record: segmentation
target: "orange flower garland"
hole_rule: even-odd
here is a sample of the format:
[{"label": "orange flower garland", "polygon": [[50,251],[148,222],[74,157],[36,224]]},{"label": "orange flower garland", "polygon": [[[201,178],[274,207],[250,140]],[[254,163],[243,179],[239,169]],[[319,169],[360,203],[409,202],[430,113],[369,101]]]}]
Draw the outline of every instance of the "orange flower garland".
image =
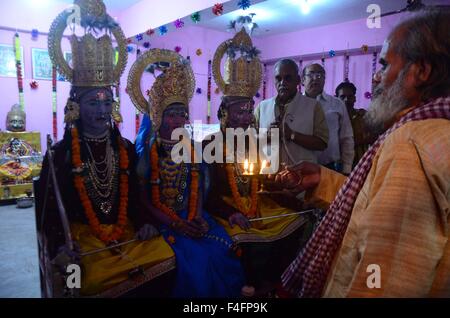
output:
[{"label": "orange flower garland", "polygon": [[[174,210],[161,202],[160,194],[159,181],[159,159],[156,142],[151,146],[151,181],[152,189],[151,187],[152,204],[158,209],[170,217],[174,222],[180,219]],[[194,219],[197,214],[198,193],[199,179],[199,172],[193,168],[191,170],[191,185],[189,203],[189,207],[188,220],[191,221]]]},{"label": "orange flower garland", "polygon": [[239,192],[234,176],[234,169],[233,165],[227,164],[226,167],[228,182],[230,186],[233,198],[237,205],[239,211],[247,217],[252,218],[256,217],[257,207],[257,194],[259,182],[257,178],[252,178],[251,183],[251,194],[250,192],[251,201],[250,208],[246,210],[243,204],[242,198]]},{"label": "orange flower garland", "polygon": [[124,229],[127,224],[128,192],[128,176],[127,171],[129,164],[128,155],[120,137],[118,137],[119,151],[120,183],[120,189],[119,211],[117,224],[114,224],[113,231],[109,234],[103,229],[96,215],[84,183],[84,177],[82,176],[83,168],[83,163],[81,159],[79,137],[77,128],[71,128],[72,138],[72,162],[75,174],[74,183],[79,195],[83,207],[91,229],[94,235],[104,242],[107,243],[118,240],[123,235]]}]

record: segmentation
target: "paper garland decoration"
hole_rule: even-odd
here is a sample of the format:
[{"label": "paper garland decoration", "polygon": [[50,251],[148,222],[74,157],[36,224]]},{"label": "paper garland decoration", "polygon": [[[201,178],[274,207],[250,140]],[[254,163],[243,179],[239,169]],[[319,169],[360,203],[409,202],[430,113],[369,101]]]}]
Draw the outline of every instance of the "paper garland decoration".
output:
[{"label": "paper garland decoration", "polygon": [[34,80],[30,82],[30,88],[34,90],[38,89],[39,85],[37,81]]},{"label": "paper garland decoration", "polygon": [[251,1],[249,0],[240,0],[238,3],[238,7],[243,10],[245,10],[249,8],[250,8],[251,4]]},{"label": "paper garland decoration", "polygon": [[176,19],[178,20],[174,21],[174,26],[178,29],[180,29],[184,27],[184,22],[180,19]]},{"label": "paper garland decoration", "polygon": [[263,80],[263,100],[265,100],[267,95],[266,94],[267,77],[267,64],[264,64],[263,67],[263,73],[264,71]]},{"label": "paper garland decoration", "polygon": [[212,75],[212,62],[210,59],[208,62],[208,78],[207,97],[207,124],[210,124],[211,118],[211,93]]},{"label": "paper garland decoration", "polygon": [[366,54],[368,51],[368,45],[362,45],[361,49],[364,54]]},{"label": "paper garland decoration", "polygon": [[163,26],[159,27],[159,35],[161,36],[165,35],[168,31],[168,30],[166,26]]},{"label": "paper garland decoration", "polygon": [[33,29],[31,32],[32,40],[37,40],[37,39],[39,35],[39,31],[37,29]]},{"label": "paper garland decoration", "polygon": [[58,136],[57,127],[57,71],[56,66],[53,65],[52,68],[52,114],[53,136],[54,140],[57,140]]},{"label": "paper garland decoration", "polygon": [[347,52],[346,51],[344,58],[344,82],[349,82],[349,56]]},{"label": "paper garland decoration", "polygon": [[200,16],[200,12],[196,12],[191,15],[191,20],[195,23],[199,23],[201,18]]},{"label": "paper garland decoration", "polygon": [[[140,124],[140,112],[136,107],[135,116],[135,130],[136,136],[139,132]],[[136,58],[137,60],[139,57],[139,53]]]},{"label": "paper garland decoration", "polygon": [[213,14],[216,14],[214,15],[219,16],[223,14],[223,4],[218,3],[214,5],[212,9]]},{"label": "paper garland decoration", "polygon": [[[304,60],[300,59],[298,64],[299,68],[299,72],[301,75],[303,68],[303,61]],[[301,94],[302,90],[302,85],[300,81],[300,84],[298,86],[298,90]]]},{"label": "paper garland decoration", "polygon": [[23,80],[22,72],[21,58],[21,52],[19,35],[20,34],[16,33],[14,39],[14,45],[16,64],[16,69],[18,85],[19,95],[19,103],[21,110],[25,111],[24,104]]},{"label": "paper garland decoration", "polygon": [[[373,52],[372,63],[372,70],[371,85],[372,87],[372,83],[376,74],[377,57],[378,53],[375,51]],[[365,92],[365,94],[364,95],[366,99],[372,99],[372,93],[370,92]]]}]

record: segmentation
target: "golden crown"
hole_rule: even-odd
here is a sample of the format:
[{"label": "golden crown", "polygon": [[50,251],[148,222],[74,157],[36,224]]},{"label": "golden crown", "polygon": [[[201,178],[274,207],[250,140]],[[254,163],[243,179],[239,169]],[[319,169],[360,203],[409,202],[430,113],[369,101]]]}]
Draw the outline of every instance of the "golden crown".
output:
[{"label": "golden crown", "polygon": [[[150,115],[153,128],[156,132],[160,126],[164,110],[170,105],[174,103],[180,103],[188,107],[194,92],[195,86],[195,79],[193,71],[189,63],[186,63],[181,55],[173,51],[161,49],[153,49],[148,51],[137,59],[130,70],[127,88],[130,98],[137,109]],[[149,65],[161,63],[168,63],[169,66],[163,68],[162,72],[156,79],[150,90],[148,102],[141,91],[141,83],[142,75]]]},{"label": "golden crown", "polygon": [[[117,83],[126,66],[128,56],[126,46],[126,39],[122,30],[116,22],[107,14],[105,4],[100,0],[75,0],[73,8],[63,11],[54,21],[50,29],[48,41],[49,54],[53,64],[57,67],[58,71],[68,79],[74,86],[93,87],[111,86]],[[61,46],[61,42],[65,29],[75,21],[86,29],[87,33],[79,39],[74,33],[70,40],[72,48],[72,61],[73,67],[72,69],[64,58]],[[92,31],[109,30],[114,36],[118,44],[118,60],[115,66],[115,50],[112,44],[112,39],[107,33],[97,39],[92,33]]]},{"label": "golden crown", "polygon": [[[214,78],[219,88],[225,96],[239,96],[253,98],[259,89],[262,79],[262,69],[260,60],[256,55],[256,50],[253,46],[251,39],[243,27],[242,30],[236,34],[234,38],[226,41],[219,45],[214,56],[212,68]],[[222,77],[221,64],[222,60],[225,54],[230,53],[225,62],[225,75]],[[235,51],[245,52],[239,57],[235,59]]]}]

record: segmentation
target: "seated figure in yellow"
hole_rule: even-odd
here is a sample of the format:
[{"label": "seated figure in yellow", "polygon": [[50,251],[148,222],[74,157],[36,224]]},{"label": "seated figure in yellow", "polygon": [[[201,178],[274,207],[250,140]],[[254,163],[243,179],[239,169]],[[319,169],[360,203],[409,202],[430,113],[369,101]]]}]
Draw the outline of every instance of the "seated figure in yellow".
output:
[{"label": "seated figure in yellow", "polygon": [[[260,290],[264,290],[268,283],[275,283],[284,266],[293,258],[299,246],[298,236],[291,233],[301,234],[306,221],[306,217],[296,215],[267,219],[259,221],[251,221],[255,218],[278,216],[294,212],[294,210],[280,204],[269,194],[262,194],[259,179],[243,176],[242,164],[216,162],[210,165],[211,186],[206,204],[206,209],[215,214],[219,223],[223,225],[231,237],[243,247],[243,261],[246,271],[247,283],[254,285]],[[245,31],[241,31],[230,41],[226,41],[217,49],[213,63],[213,70],[216,82],[224,94],[218,113],[222,129],[210,140],[214,140],[221,134],[224,141],[227,128],[246,129],[253,126],[254,120],[253,110],[254,104],[253,97],[259,88],[261,80],[261,65],[256,55],[250,55],[256,51],[252,46],[251,40]],[[227,77],[223,78],[220,70],[221,60],[225,52],[229,54],[233,47],[238,48],[243,47],[248,50],[248,54],[237,59],[229,56],[225,64]],[[204,153],[208,152],[208,143],[204,141]],[[227,150],[224,146],[223,154],[227,155]],[[239,148],[235,145],[234,149]],[[222,162],[226,161],[224,157]]]},{"label": "seated figure in yellow", "polygon": [[[110,30],[116,37],[121,52],[118,63],[114,68],[114,51],[108,34],[98,40],[89,32],[80,39],[74,34],[71,39],[73,58],[73,70],[61,59],[60,42],[67,18],[65,13],[57,17],[50,31],[50,49],[51,60],[73,84],[66,108],[66,127],[63,139],[52,147],[52,162],[56,171],[56,179],[66,213],[75,249],[68,249],[67,235],[58,211],[58,205],[52,190],[46,199],[40,200],[36,210],[40,250],[47,253],[56,264],[65,255],[81,267],[81,296],[121,296],[136,288],[142,288],[154,278],[174,268],[174,253],[146,216],[142,214],[136,194],[137,184],[135,170],[136,157],[133,143],[122,137],[113,119],[121,117],[110,87],[119,80],[126,62],[125,39],[118,25],[106,14],[104,4],[100,1],[75,1],[81,7],[82,23],[93,23],[98,27],[107,21],[103,28]],[[47,153],[36,194],[42,197],[48,187],[50,178],[49,159]],[[45,296],[64,296],[55,290],[47,290]],[[105,249],[120,243],[127,243],[118,247]],[[90,12],[94,7],[101,11]],[[54,287],[60,282],[52,281]],[[88,53],[96,58],[87,58]]]}]

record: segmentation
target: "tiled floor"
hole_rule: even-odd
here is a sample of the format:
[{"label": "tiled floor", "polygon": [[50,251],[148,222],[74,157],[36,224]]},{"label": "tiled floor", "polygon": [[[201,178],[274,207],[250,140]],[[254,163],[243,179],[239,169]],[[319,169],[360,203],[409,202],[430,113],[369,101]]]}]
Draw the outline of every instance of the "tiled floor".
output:
[{"label": "tiled floor", "polygon": [[34,211],[34,207],[27,209],[17,209],[15,205],[9,205],[7,206],[0,206],[0,298],[33,298],[40,297],[40,289],[38,259],[36,233]]}]

